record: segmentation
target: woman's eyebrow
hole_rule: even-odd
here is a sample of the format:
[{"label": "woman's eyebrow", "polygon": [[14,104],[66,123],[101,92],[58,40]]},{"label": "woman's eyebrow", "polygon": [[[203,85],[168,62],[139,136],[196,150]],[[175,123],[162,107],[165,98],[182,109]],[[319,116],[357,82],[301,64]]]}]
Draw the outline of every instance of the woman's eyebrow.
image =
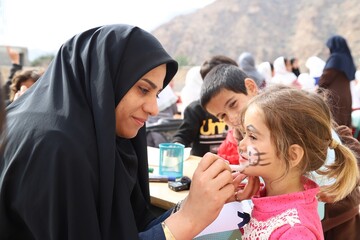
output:
[{"label": "woman's eyebrow", "polygon": [[[157,85],[155,83],[148,79],[144,78],[140,79],[148,83],[151,87],[151,88],[156,89],[157,89]],[[161,88],[160,91],[162,90]]]}]

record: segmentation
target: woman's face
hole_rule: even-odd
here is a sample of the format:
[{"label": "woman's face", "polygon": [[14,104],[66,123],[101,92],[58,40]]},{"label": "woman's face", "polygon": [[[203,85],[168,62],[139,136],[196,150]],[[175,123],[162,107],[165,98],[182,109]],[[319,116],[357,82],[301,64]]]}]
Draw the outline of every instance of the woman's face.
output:
[{"label": "woman's face", "polygon": [[116,119],[116,132],[117,136],[125,138],[132,138],[136,136],[140,128],[143,127],[149,116],[150,115],[158,115],[157,97],[162,89],[166,73],[166,63],[153,69],[140,78],[121,100],[115,109]]}]

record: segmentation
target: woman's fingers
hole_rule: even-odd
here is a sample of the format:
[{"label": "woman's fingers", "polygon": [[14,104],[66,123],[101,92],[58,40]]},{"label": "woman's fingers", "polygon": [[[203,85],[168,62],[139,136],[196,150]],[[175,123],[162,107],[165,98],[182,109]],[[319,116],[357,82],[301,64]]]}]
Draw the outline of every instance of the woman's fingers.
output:
[{"label": "woman's fingers", "polygon": [[250,176],[248,177],[248,181],[245,185],[243,189],[241,189],[235,193],[235,200],[237,201],[241,201],[247,199],[249,199],[257,193],[260,189],[260,181],[259,177]]}]

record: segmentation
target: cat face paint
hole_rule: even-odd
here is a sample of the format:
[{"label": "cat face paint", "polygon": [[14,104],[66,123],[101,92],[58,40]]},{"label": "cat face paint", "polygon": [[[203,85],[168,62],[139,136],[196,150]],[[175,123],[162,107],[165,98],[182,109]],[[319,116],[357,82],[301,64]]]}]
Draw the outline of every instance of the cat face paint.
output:
[{"label": "cat face paint", "polygon": [[244,168],[250,166],[265,166],[271,164],[270,162],[265,162],[265,159],[263,159],[260,157],[266,154],[265,152],[259,152],[257,148],[251,145],[246,147],[248,148],[247,149],[245,155],[240,149],[240,153],[239,160],[240,166],[243,166]]}]

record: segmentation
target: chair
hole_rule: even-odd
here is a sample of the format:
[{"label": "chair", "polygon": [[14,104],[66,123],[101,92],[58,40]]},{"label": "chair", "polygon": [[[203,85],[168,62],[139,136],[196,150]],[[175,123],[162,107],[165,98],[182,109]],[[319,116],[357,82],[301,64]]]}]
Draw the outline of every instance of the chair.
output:
[{"label": "chair", "polygon": [[149,146],[158,148],[160,143],[168,142],[172,142],[173,136],[178,129],[181,124],[183,120],[182,119],[166,118],[162,118],[157,121],[152,123],[148,123],[146,126],[147,144]]}]

